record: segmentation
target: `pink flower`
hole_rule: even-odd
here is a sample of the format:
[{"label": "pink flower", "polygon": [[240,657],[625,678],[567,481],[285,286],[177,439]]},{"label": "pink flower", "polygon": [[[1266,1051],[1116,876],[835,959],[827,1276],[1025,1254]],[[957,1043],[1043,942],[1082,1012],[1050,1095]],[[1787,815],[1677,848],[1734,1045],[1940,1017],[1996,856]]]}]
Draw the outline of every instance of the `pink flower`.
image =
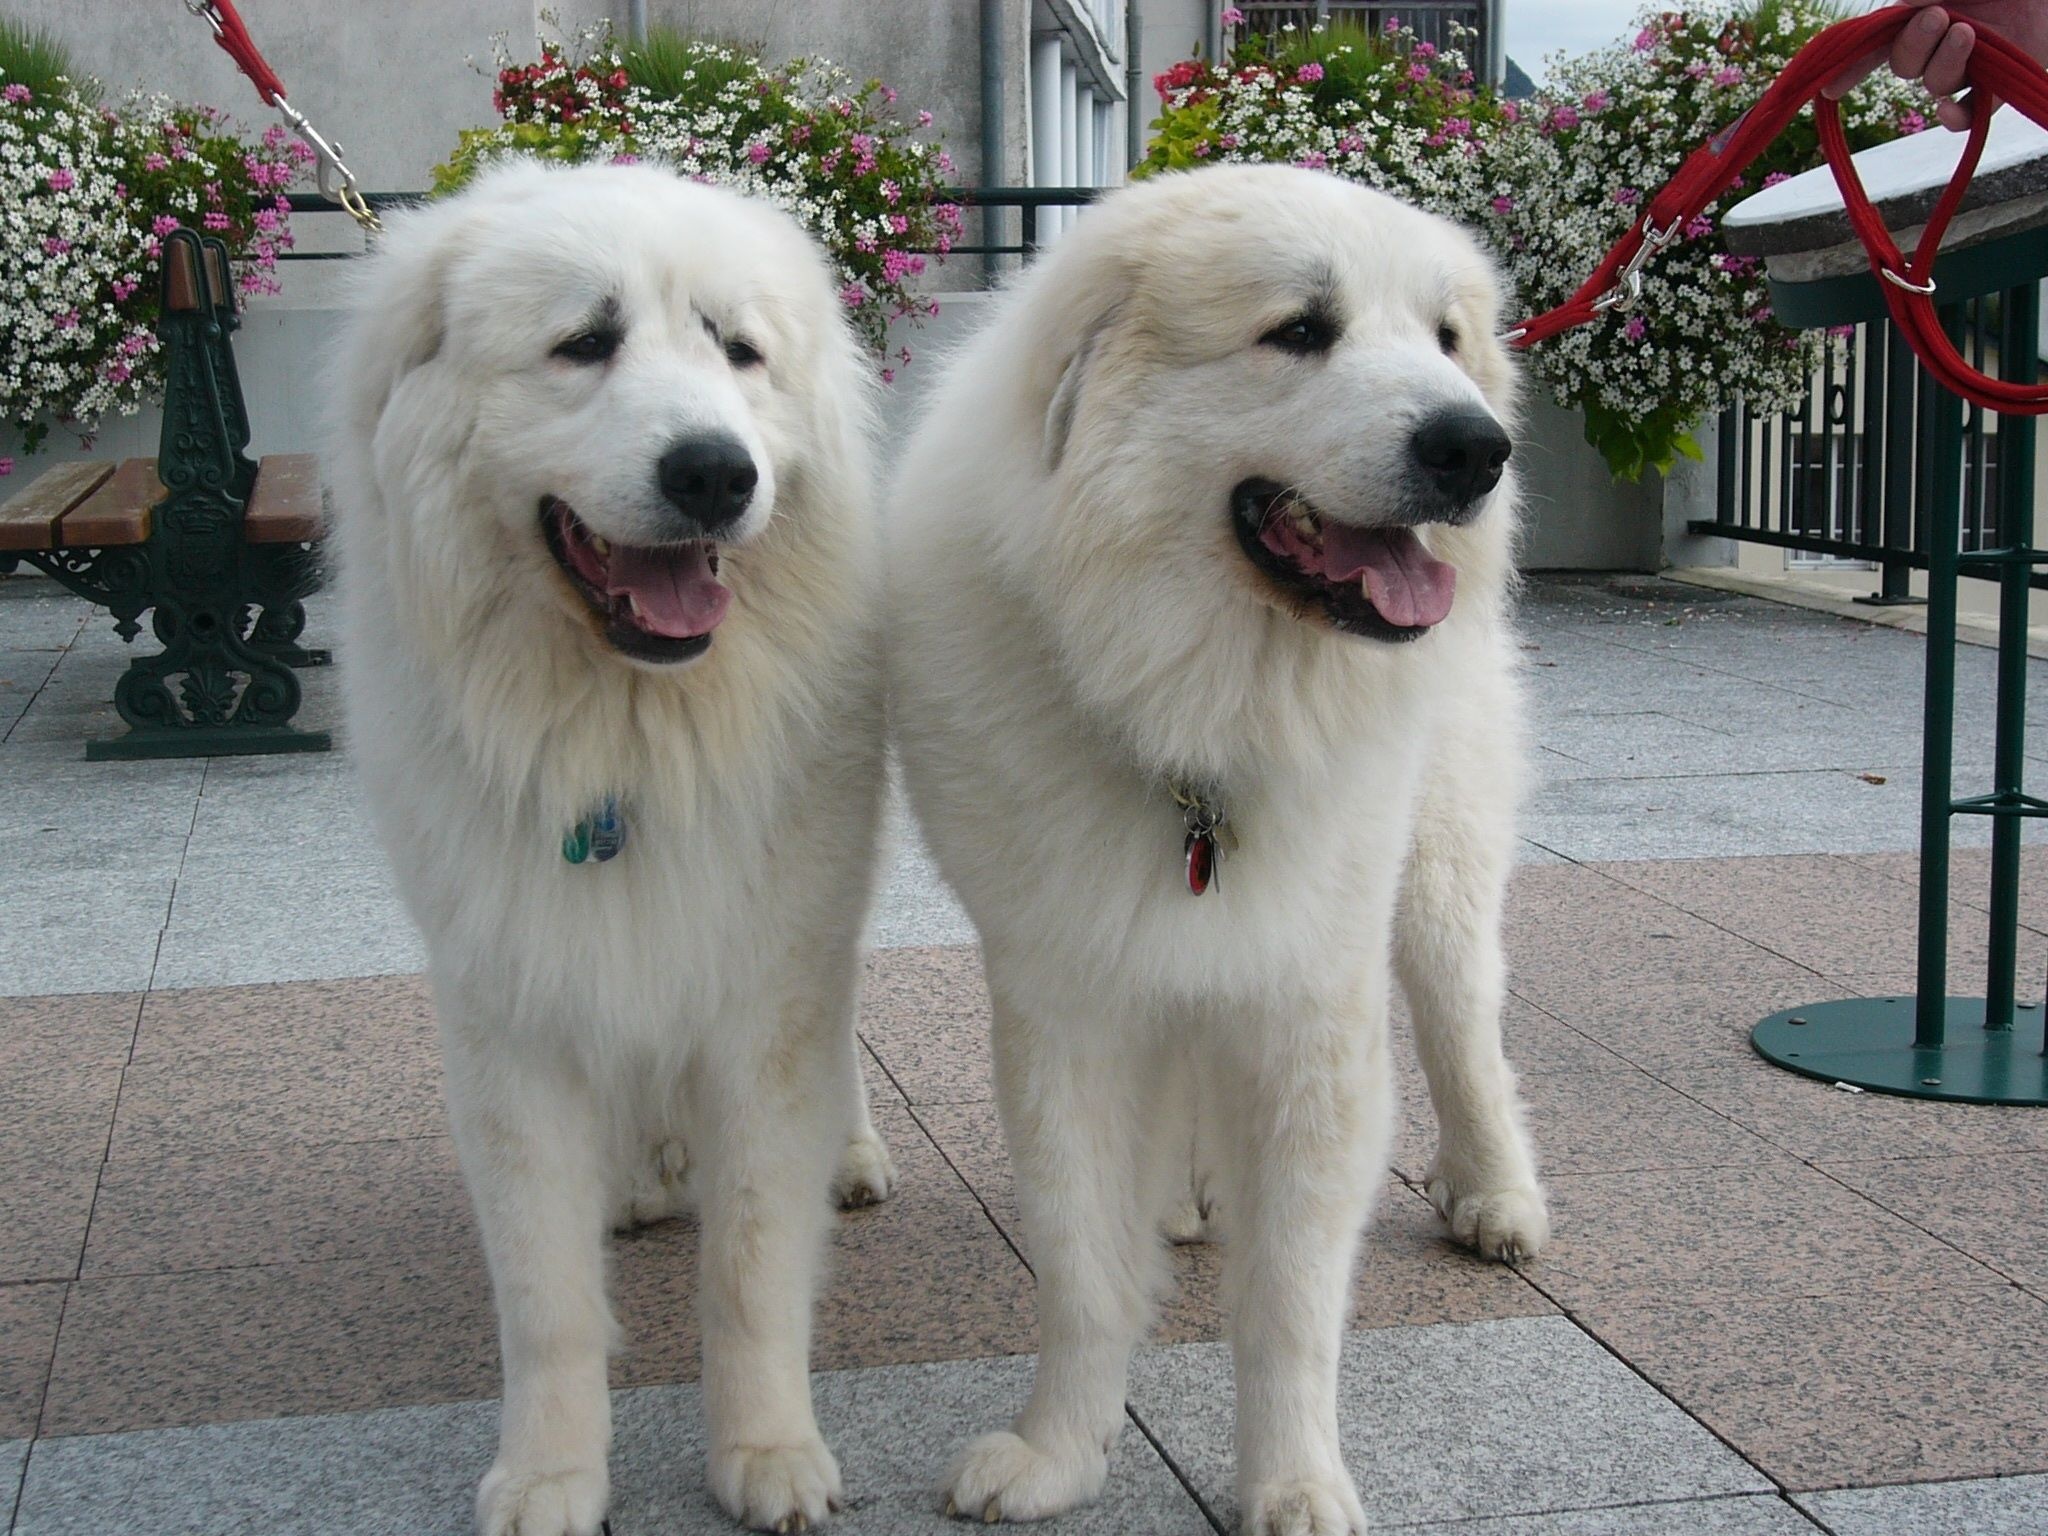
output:
[{"label": "pink flower", "polygon": [[1515,201],[1511,196],[1501,195],[1492,199],[1491,208],[1496,215],[1504,216],[1512,212],[1515,206]]},{"label": "pink flower", "polygon": [[116,302],[125,302],[139,288],[139,281],[124,278],[115,280],[110,287]]},{"label": "pink flower", "polygon": [[72,249],[71,241],[57,237],[46,237],[43,243],[44,252],[48,255],[53,257],[65,255]]},{"label": "pink flower", "polygon": [[1615,203],[1624,206],[1632,206],[1639,202],[1642,194],[1639,189],[1628,187],[1619,187],[1612,194]]},{"label": "pink flower", "polygon": [[1327,158],[1322,152],[1310,152],[1295,162],[1299,167],[1311,169],[1326,169],[1328,164]]},{"label": "pink flower", "polygon": [[933,114],[927,110],[920,110],[916,115],[916,125],[920,128],[930,127],[933,121]]},{"label": "pink flower", "polygon": [[1589,113],[1598,113],[1606,109],[1610,102],[1609,94],[1603,90],[1596,90],[1589,93],[1583,98],[1582,105],[1585,111]]},{"label": "pink flower", "polygon": [[895,377],[895,369],[886,367],[881,370],[880,376],[883,383],[888,384],[893,384]]},{"label": "pink flower", "polygon": [[635,154],[628,152],[621,152],[612,156],[609,163],[616,165],[630,165],[639,163],[639,157]]},{"label": "pink flower", "polygon": [[159,214],[152,222],[152,233],[157,237],[162,238],[179,228],[179,222],[176,217],[166,214]]},{"label": "pink flower", "polygon": [[900,200],[901,192],[899,185],[892,179],[885,179],[880,183],[879,190],[886,203],[894,204]]},{"label": "pink flower", "polygon": [[765,141],[757,140],[748,145],[746,152],[746,158],[752,163],[757,165],[765,163],[770,158],[771,152],[769,147]]},{"label": "pink flower", "polygon": [[223,232],[232,228],[232,221],[224,212],[210,211],[203,216],[203,225],[208,231]]},{"label": "pink flower", "polygon": [[1644,28],[1636,37],[1633,44],[1634,52],[1650,52],[1656,49],[1661,40],[1660,34],[1653,28]]},{"label": "pink flower", "polygon": [[1898,130],[1903,135],[1913,135],[1926,131],[1927,119],[1919,111],[1908,110],[1897,121]]},{"label": "pink flower", "polygon": [[1762,185],[1765,189],[1792,179],[1790,173],[1775,170],[1764,177]]},{"label": "pink flower", "polygon": [[1314,82],[1321,81],[1325,74],[1323,66],[1319,63],[1312,61],[1301,66],[1297,73],[1298,80],[1306,82]]},{"label": "pink flower", "polygon": [[1738,66],[1730,65],[1717,72],[1713,77],[1713,83],[1717,86],[1726,88],[1741,83],[1744,78],[1744,71]]},{"label": "pink flower", "polygon": [[893,232],[899,234],[907,234],[909,230],[909,221],[907,215],[898,213],[887,215],[887,223]]},{"label": "pink flower", "polygon": [[1708,237],[1714,232],[1713,220],[1702,214],[1694,217],[1685,227],[1684,234],[1687,239],[1695,240]]},{"label": "pink flower", "polygon": [[110,382],[117,385],[127,382],[132,376],[132,370],[125,364],[116,362],[108,365],[104,370],[104,377]]},{"label": "pink flower", "polygon": [[80,322],[79,312],[74,308],[56,316],[55,323],[59,330],[70,330],[76,328]]},{"label": "pink flower", "polygon": [[1520,116],[1520,108],[1518,103],[1512,100],[1505,100],[1499,103],[1502,119],[1511,124],[1518,123]]},{"label": "pink flower", "polygon": [[[12,457],[0,456],[0,478],[10,475],[14,472],[15,462]],[[10,87],[10,89],[21,89],[25,91],[26,87]]]},{"label": "pink flower", "polygon": [[1580,123],[1579,113],[1571,106],[1561,106],[1554,110],[1550,120],[1550,128],[1561,131],[1567,131],[1576,128]]},{"label": "pink flower", "polygon": [[865,289],[857,282],[850,282],[839,291],[839,298],[843,306],[849,309],[859,308],[866,300],[867,296]]},{"label": "pink flower", "polygon": [[74,174],[69,169],[61,168],[48,174],[47,183],[50,190],[60,192],[71,190],[76,183]]},{"label": "pink flower", "polygon": [[1240,137],[1233,133],[1227,133],[1220,136],[1218,143],[1219,147],[1225,150],[1229,150],[1237,148],[1241,142]]},{"label": "pink flower", "polygon": [[[0,91],[0,100],[10,105],[24,103],[31,99],[32,92],[27,85],[15,81]],[[6,461],[11,468],[12,460]]]},{"label": "pink flower", "polygon": [[1221,14],[1221,23],[1226,26],[1235,26],[1242,25],[1245,19],[1243,11],[1237,7],[1231,6],[1224,9]]},{"label": "pink flower", "polygon": [[1407,76],[1411,81],[1420,82],[1426,81],[1431,77],[1426,64],[1415,62],[1408,67]]},{"label": "pink flower", "polygon": [[1632,315],[1624,327],[1624,334],[1630,341],[1642,341],[1647,333],[1647,325],[1645,319],[1642,315]]}]

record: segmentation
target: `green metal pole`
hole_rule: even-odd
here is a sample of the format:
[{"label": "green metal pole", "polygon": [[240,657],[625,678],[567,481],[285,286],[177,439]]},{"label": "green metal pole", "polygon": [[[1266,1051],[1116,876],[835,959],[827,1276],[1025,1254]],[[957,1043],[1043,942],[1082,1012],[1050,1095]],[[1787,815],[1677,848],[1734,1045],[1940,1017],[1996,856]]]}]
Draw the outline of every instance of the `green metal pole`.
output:
[{"label": "green metal pole", "polygon": [[[2028,629],[2031,566],[2010,560],[2001,568],[1994,789],[2002,801],[2023,791]],[[2010,1031],[2014,1021],[2020,884],[2021,820],[2013,815],[1994,816],[1985,1028]],[[2004,414],[1998,418],[1998,475],[1999,545],[2011,555],[2032,546],[2035,466],[2035,421],[2030,415]],[[2039,284],[2026,283],[2004,293],[2000,374],[2005,379],[2028,384],[2038,379]]]},{"label": "green metal pole", "polygon": [[[1924,700],[1920,886],[1915,1044],[1921,1048],[1939,1048],[1945,1040],[1950,833],[1951,828],[1956,624],[1963,442],[1963,401],[1951,392],[1936,388],[1924,392],[1933,425],[1927,496],[1928,604],[1926,679]],[[1962,308],[1952,305],[1943,308],[1941,317],[1952,338],[1960,341],[1963,323]]]}]

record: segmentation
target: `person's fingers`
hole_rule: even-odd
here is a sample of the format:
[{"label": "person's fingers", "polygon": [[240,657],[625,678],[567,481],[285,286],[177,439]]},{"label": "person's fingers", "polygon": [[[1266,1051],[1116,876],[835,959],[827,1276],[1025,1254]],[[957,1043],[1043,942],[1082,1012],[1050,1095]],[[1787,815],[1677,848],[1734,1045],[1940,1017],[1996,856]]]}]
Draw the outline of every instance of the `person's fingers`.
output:
[{"label": "person's fingers", "polygon": [[1945,128],[1957,132],[1967,132],[1974,122],[1974,104],[1967,98],[1944,98],[1936,104],[1936,118]]},{"label": "person's fingers", "polygon": [[1931,5],[1900,30],[1889,55],[1891,67],[1900,78],[1914,80],[1922,77],[1951,28],[1946,10]]},{"label": "person's fingers", "polygon": [[1880,51],[1869,54],[1831,78],[1823,88],[1823,95],[1830,99],[1841,99],[1886,61],[1886,54]]},{"label": "person's fingers", "polygon": [[1921,77],[1926,89],[1938,97],[1948,97],[1963,89],[1967,82],[1967,65],[1976,40],[1975,30],[1968,23],[1958,22],[1951,26],[1932,55]]}]

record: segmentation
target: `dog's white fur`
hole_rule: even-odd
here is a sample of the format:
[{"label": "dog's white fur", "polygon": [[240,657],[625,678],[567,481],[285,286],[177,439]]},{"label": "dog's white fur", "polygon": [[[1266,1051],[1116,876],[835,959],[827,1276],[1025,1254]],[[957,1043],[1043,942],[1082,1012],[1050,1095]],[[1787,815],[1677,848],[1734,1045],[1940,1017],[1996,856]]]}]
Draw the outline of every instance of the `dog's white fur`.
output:
[{"label": "dog's white fur", "polygon": [[[505,1382],[500,1448],[476,1502],[484,1536],[587,1536],[599,1527],[608,1492],[606,1229],[615,1215],[661,1216],[675,1209],[687,1145],[691,1193],[701,1213],[700,1307],[711,1488],[734,1517],[767,1529],[822,1520],[839,1495],[838,1471],[814,1424],[807,1380],[808,1324],[835,1176],[842,1196],[881,1198],[894,1174],[868,1119],[851,1026],[876,839],[883,723],[874,617],[879,539],[869,492],[869,387],[821,258],[793,221],[765,206],[646,167],[498,170],[460,197],[396,219],[370,260],[344,354],[329,479],[337,501],[350,728],[376,824],[429,949],[455,1135],[480,1222],[498,1306]],[[704,657],[682,668],[644,667],[613,651],[544,548],[538,503],[558,495],[615,542],[659,539],[656,460],[681,433],[731,431],[752,451],[762,482],[722,561],[734,604]],[[568,864],[563,834],[608,793],[627,806],[628,845],[613,863]],[[617,303],[626,339],[609,364],[585,367],[550,355],[607,298]],[[751,338],[766,365],[736,368],[709,327]]]},{"label": "dog's white fur", "polygon": [[[948,371],[888,498],[893,707],[910,795],[938,861],[980,929],[993,1004],[996,1089],[1038,1284],[1040,1351],[1035,1389],[1012,1429],[974,1441],[949,1473],[949,1504],[967,1516],[1033,1520],[1095,1497],[1121,1417],[1127,1362],[1162,1278],[1160,1223],[1186,1197],[1190,1140],[1227,1224],[1226,1275],[1237,1376],[1238,1493],[1245,1530],[1261,1534],[1359,1531],[1361,1508],[1339,1452],[1334,1384],[1354,1252],[1386,1165],[1392,1127],[1386,1015],[1392,965],[1408,994],[1442,1131],[1429,1189],[1458,1237],[1500,1257],[1534,1253],[1548,1224],[1498,1027],[1505,980],[1499,932],[1520,773],[1519,710],[1508,616],[1515,493],[1512,474],[1469,525],[1420,530],[1459,576],[1450,618],[1408,645],[1339,635],[1269,599],[1229,530],[1230,488],[1251,476],[1295,486],[1328,516],[1384,522],[1418,417],[1434,405],[1513,411],[1490,265],[1462,232],[1375,193],[1292,168],[1222,168],[1162,179],[1106,199],[1024,280]],[[1164,787],[1175,776],[1219,786],[1242,843],[1199,900],[1182,883],[1182,817]],[[1343,336],[1326,357],[1296,358],[1259,340],[1321,291],[1333,298]]]}]

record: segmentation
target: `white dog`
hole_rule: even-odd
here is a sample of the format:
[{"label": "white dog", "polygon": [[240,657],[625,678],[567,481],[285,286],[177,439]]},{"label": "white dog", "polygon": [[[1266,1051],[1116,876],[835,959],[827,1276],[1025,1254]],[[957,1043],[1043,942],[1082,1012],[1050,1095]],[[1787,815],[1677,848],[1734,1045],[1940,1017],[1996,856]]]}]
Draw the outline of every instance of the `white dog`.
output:
[{"label": "white dog", "polygon": [[484,1536],[590,1536],[605,1515],[610,1431],[605,1236],[614,1216],[669,1214],[680,1197],[684,1146],[701,1223],[700,1305],[711,1486],[726,1509],[753,1527],[800,1530],[838,1501],[840,1477],[813,1419],[807,1373],[810,1312],[835,1182],[843,1200],[883,1198],[894,1174],[868,1119],[853,1038],[858,953],[875,854],[883,724],[874,620],[879,534],[871,509],[866,372],[820,256],[794,223],[769,207],[650,168],[524,168],[497,171],[458,198],[396,220],[369,263],[344,357],[336,443],[326,469],[337,498],[351,728],[378,829],[429,949],[455,1135],[478,1215],[497,1300],[505,1381],[499,1453],[476,1499]]},{"label": "white dog", "polygon": [[1355,1249],[1386,1164],[1392,1119],[1386,1025],[1390,956],[1410,1000],[1442,1130],[1430,1191],[1458,1237],[1502,1258],[1534,1253],[1548,1224],[1498,1029],[1505,977],[1499,933],[1520,767],[1519,710],[1507,613],[1515,492],[1507,467],[1511,392],[1489,263],[1459,230],[1374,193],[1308,171],[1210,169],[1121,192],[1085,216],[954,363],[903,463],[889,508],[892,684],[907,782],[932,849],[980,929],[993,1004],[996,1089],[1040,1293],[1036,1386],[1012,1429],[974,1441],[949,1473],[949,1507],[974,1518],[1034,1520],[1095,1497],[1122,1414],[1127,1363],[1162,1275],[1161,1218],[1186,1195],[1190,1140],[1223,1215],[1237,1382],[1238,1498],[1249,1533],[1359,1531],[1361,1507],[1340,1455],[1334,1385]]}]

